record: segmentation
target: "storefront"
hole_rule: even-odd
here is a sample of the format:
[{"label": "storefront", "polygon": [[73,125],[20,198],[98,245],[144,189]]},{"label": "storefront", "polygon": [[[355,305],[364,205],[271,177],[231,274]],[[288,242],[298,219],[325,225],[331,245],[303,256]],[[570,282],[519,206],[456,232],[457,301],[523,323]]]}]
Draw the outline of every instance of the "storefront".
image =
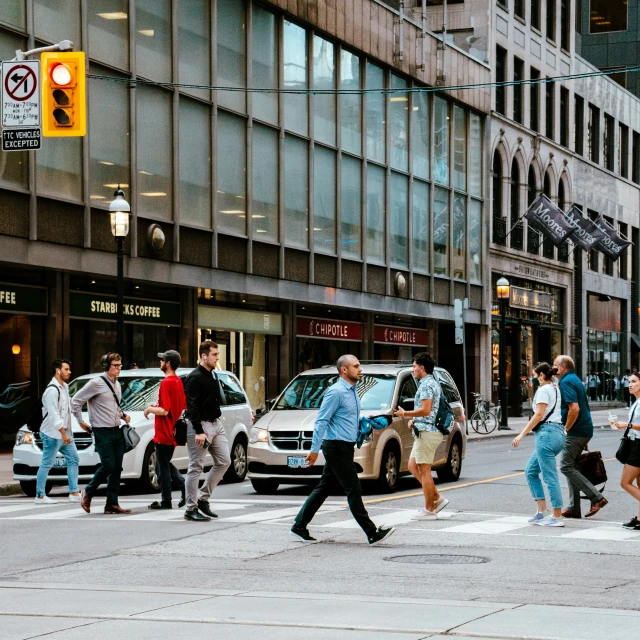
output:
[{"label": "storefront", "polygon": [[375,324],[373,328],[374,358],[377,362],[410,362],[415,354],[422,351],[426,351],[433,355],[434,341],[434,329],[429,329]]},{"label": "storefront", "polygon": [[298,372],[335,364],[339,357],[345,354],[355,355],[359,359],[363,358],[363,342],[364,336],[363,323],[346,320],[335,320],[298,316],[296,320],[297,356]]}]

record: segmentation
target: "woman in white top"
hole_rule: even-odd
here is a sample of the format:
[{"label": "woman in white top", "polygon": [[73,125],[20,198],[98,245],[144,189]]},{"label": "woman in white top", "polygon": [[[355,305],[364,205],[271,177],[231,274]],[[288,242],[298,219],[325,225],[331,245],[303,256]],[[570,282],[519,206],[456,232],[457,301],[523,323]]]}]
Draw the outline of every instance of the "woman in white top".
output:
[{"label": "woman in white top", "polygon": [[[533,400],[534,414],[522,431],[512,442],[512,447],[517,448],[521,440],[532,430],[535,434],[535,449],[526,466],[525,473],[532,496],[537,502],[537,513],[529,520],[530,524],[545,526],[564,527],[564,519],[561,514],[562,508],[562,494],[556,464],[556,457],[563,449],[565,442],[564,428],[561,422],[561,398],[559,389],[553,384],[552,379],[557,373],[557,369],[553,368],[547,363],[540,363],[533,369],[540,383]],[[547,511],[544,489],[540,477],[540,473],[547,487],[553,513]]]},{"label": "woman in white top", "polygon": [[[636,372],[629,375],[629,393],[637,399],[629,410],[629,422],[631,429],[628,435],[633,441],[630,455],[626,463],[623,468],[620,486],[638,501],[638,516],[633,518],[622,526],[627,529],[640,531],[640,417],[640,377]],[[626,429],[629,424],[622,422],[616,422],[611,425],[615,429]]]}]

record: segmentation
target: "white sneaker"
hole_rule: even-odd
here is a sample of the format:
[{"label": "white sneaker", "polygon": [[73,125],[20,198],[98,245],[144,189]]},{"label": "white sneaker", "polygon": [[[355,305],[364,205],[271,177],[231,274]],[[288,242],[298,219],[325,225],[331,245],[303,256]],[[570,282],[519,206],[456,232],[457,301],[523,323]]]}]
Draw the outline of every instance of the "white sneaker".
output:
[{"label": "white sneaker", "polygon": [[438,517],[436,511],[430,511],[423,509],[416,514],[411,517],[411,520],[436,520]]},{"label": "white sneaker", "polygon": [[81,501],[81,494],[79,493],[80,494],[76,495],[69,494],[68,498],[69,502],[74,503],[80,503]]},{"label": "white sneaker", "polygon": [[42,505],[57,504],[57,501],[52,499],[45,495],[45,496],[35,498],[34,503],[37,505]]},{"label": "white sneaker", "polygon": [[445,508],[449,504],[449,500],[441,496],[436,502],[435,505],[435,512],[438,513]]}]

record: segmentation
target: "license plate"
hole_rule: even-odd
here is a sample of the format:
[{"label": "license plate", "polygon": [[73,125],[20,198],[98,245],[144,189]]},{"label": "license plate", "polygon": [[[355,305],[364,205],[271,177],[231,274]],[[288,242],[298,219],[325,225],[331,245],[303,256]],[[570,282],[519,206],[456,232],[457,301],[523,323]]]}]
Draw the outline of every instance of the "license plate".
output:
[{"label": "license plate", "polygon": [[62,468],[67,467],[66,460],[67,459],[61,458],[56,458],[54,461],[54,467]]},{"label": "license plate", "polygon": [[288,456],[287,461],[287,466],[290,468],[306,468],[308,465],[305,459],[305,456]]}]

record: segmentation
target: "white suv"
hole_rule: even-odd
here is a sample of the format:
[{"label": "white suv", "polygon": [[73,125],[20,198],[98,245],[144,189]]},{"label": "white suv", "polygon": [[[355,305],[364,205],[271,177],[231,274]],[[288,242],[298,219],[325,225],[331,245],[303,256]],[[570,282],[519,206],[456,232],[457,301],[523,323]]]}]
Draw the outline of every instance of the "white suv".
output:
[{"label": "white suv", "polygon": [[[131,417],[131,424],[141,438],[140,444],[124,456],[122,478],[123,482],[134,482],[145,492],[156,492],[160,490],[156,471],[156,458],[152,440],[154,433],[154,416],[144,417],[143,411],[147,405],[157,401],[159,385],[165,375],[158,369],[123,370],[119,378],[122,390],[122,407]],[[246,477],[247,463],[247,447],[249,432],[253,423],[253,415],[248,399],[237,378],[229,371],[216,371],[224,393],[221,418],[230,444],[232,463],[225,477],[228,481],[241,482]],[[13,465],[14,479],[19,481],[24,492],[29,496],[35,496],[36,484],[36,475],[42,459],[42,443],[39,434],[33,434],[25,425],[18,431],[13,452]],[[79,481],[86,482],[91,479],[100,462],[92,436],[85,432],[72,416],[73,433],[80,460]],[[47,494],[53,484],[67,484],[65,458],[59,453],[47,480]],[[187,446],[176,448],[172,461],[181,472],[186,472],[188,465]],[[70,384],[70,392],[72,396],[85,385],[88,380],[101,374],[97,373],[79,377]],[[179,375],[183,380],[192,369],[180,368]],[[213,462],[208,454],[206,470]],[[85,412],[84,419],[89,421]]]},{"label": "white suv", "polygon": [[[280,484],[297,484],[319,480],[325,461],[321,452],[315,465],[307,468],[301,466],[301,461],[311,448],[314,425],[324,393],[339,378],[334,366],[303,372],[290,382],[269,411],[257,421],[251,432],[248,454],[248,475],[257,493],[273,493]],[[394,417],[389,427],[376,431],[355,453],[355,463],[360,479],[376,480],[382,492],[397,489],[399,476],[408,473],[408,462],[413,443],[413,437],[406,418]],[[391,415],[398,405],[413,410],[416,385],[410,365],[366,364],[362,366],[363,375],[357,387],[364,416]],[[454,423],[436,453],[433,468],[443,481],[454,481],[458,479],[466,449],[466,435],[464,409],[458,390],[449,373],[441,368],[436,368],[434,373],[454,413]]]}]

